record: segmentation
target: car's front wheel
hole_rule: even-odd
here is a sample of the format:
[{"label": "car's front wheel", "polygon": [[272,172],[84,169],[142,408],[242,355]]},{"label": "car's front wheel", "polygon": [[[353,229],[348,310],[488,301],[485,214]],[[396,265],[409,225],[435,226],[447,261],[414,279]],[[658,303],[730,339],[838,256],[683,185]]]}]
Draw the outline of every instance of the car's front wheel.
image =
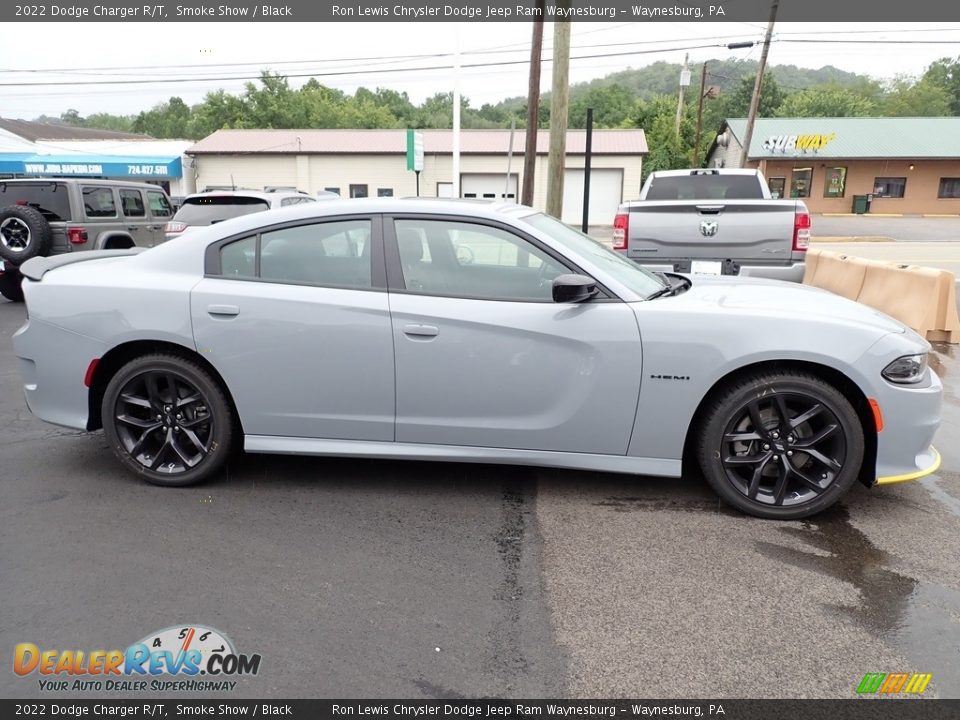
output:
[{"label": "car's front wheel", "polygon": [[234,434],[233,412],[222,388],[210,372],[196,362],[175,355],[153,354],[132,360],[120,369],[108,383],[102,403],[102,417],[105,434],[110,446],[123,464],[152,484],[167,486],[186,486],[207,479],[221,468],[228,457]]},{"label": "car's front wheel", "polygon": [[834,504],[851,488],[858,476],[864,456],[864,430],[856,412],[847,398],[834,387],[821,379],[803,372],[760,373],[736,382],[723,389],[707,408],[699,439],[698,458],[707,481],[723,500],[745,512],[762,518],[797,519],[815,514]]}]

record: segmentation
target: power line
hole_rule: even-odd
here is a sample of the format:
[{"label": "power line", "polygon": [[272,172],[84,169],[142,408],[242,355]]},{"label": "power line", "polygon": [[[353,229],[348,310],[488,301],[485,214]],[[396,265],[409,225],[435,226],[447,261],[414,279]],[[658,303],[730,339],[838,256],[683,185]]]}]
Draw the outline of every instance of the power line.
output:
[{"label": "power line", "polygon": [[[215,82],[245,80],[259,80],[261,75],[191,77],[171,78],[152,78],[132,80],[64,81],[44,82],[1,82],[0,87],[42,87],[106,85],[138,85],[192,82]],[[290,78],[330,77],[435,70],[449,70],[450,65],[440,65],[398,68],[389,68],[299,73],[290,73],[283,77]],[[571,60],[577,60],[663,53],[699,49],[727,47],[713,43],[709,44],[607,53],[600,53],[571,57]],[[461,68],[493,67],[528,63],[527,59],[476,63],[463,63]]]}]

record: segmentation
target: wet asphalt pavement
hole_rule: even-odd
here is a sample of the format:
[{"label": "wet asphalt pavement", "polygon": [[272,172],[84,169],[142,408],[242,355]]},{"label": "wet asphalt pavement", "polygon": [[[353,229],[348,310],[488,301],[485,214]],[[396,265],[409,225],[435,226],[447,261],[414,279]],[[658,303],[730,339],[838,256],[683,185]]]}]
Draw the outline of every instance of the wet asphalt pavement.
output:
[{"label": "wet asphalt pavement", "polygon": [[0,697],[41,696],[35,675],[20,679],[9,670],[14,646],[21,641],[58,649],[122,648],[163,627],[200,622],[223,631],[241,652],[262,654],[262,672],[213,697],[818,697],[850,698],[865,672],[933,672],[928,695],[960,698],[960,349],[938,346],[935,366],[945,381],[944,421],[936,442],[945,460],[940,473],[923,481],[869,491],[858,484],[840,507],[806,522],[777,523],[749,518],[721,506],[697,476],[677,480],[496,466],[244,456],[218,481],[183,491],[150,487],[124,474],[101,437],[48,426],[32,417],[23,403],[10,337],[24,319],[24,306],[0,302],[0,653]]}]

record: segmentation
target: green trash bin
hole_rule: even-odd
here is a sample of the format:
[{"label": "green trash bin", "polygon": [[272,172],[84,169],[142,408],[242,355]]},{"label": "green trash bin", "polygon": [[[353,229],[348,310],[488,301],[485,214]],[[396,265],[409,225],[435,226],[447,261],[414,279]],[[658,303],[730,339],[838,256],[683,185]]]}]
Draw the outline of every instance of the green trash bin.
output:
[{"label": "green trash bin", "polygon": [[856,214],[864,214],[868,212],[869,208],[869,201],[870,199],[868,195],[855,195],[853,198],[853,212]]}]

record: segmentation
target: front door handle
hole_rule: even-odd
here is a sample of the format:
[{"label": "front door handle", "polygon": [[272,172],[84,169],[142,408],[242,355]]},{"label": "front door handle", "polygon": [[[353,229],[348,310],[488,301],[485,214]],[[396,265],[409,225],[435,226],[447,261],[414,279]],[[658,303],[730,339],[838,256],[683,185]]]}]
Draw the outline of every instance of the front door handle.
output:
[{"label": "front door handle", "polygon": [[411,324],[404,326],[403,331],[407,336],[422,337],[436,337],[439,333],[439,328],[435,326],[419,324]]},{"label": "front door handle", "polygon": [[238,305],[209,305],[207,309],[208,314],[212,316],[231,317],[239,315],[240,309]]}]

